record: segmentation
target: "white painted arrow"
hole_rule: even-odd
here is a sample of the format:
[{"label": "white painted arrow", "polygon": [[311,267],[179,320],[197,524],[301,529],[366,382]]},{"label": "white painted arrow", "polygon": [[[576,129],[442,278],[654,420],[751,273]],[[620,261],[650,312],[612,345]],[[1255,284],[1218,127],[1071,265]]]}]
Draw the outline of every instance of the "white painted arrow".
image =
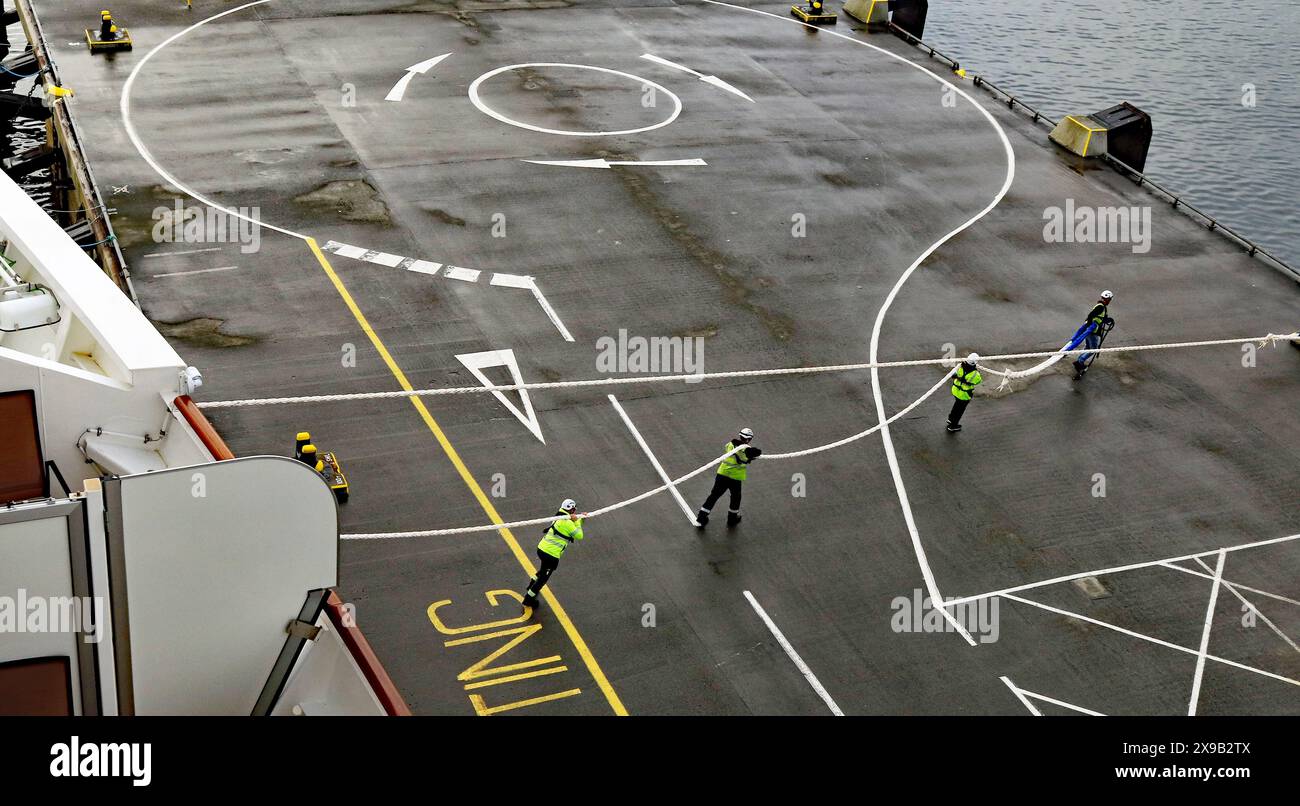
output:
[{"label": "white painted arrow", "polygon": [[[466,354],[459,354],[455,357],[485,386],[495,386],[481,370],[487,368],[504,366],[508,368],[514,385],[524,384],[516,358],[512,349],[505,349]],[[521,411],[499,390],[491,393],[544,444],[545,440],[527,390],[517,390],[525,409]]]},{"label": "white painted arrow", "polygon": [[401,101],[408,85],[415,75],[427,73],[430,69],[453,54],[447,53],[432,58],[406,68],[406,73],[393,87],[386,97],[386,101]]},{"label": "white painted arrow", "polygon": [[641,58],[667,67],[685,72],[695,76],[704,82],[754,103],[753,99],[737,88],[725,81],[714,75],[706,75],[685,66],[651,54],[643,54]]},{"label": "white painted arrow", "polygon": [[649,161],[608,161],[604,159],[564,160],[522,160],[528,163],[553,166],[609,169],[613,166],[638,166],[651,167],[674,166],[704,166],[708,164],[702,159],[698,158],[690,159]]}]

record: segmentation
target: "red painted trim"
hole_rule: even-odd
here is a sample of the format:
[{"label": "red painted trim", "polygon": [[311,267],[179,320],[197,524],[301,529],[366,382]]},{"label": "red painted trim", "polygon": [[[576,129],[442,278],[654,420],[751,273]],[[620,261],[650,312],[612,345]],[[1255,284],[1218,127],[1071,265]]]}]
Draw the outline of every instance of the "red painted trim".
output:
[{"label": "red painted trim", "polygon": [[412,716],[410,710],[370,646],[364,635],[355,624],[348,624],[349,618],[343,602],[335,591],[331,590],[326,601],[326,612],[362,671],[379,701],[389,716]]},{"label": "red painted trim", "polygon": [[235,455],[230,449],[189,395],[182,395],[175,398],[174,404],[207,449],[217,461],[234,459]]},{"label": "red painted trim", "polygon": [[[325,611],[383,707],[389,716],[411,716],[411,712],[362,632],[355,624],[351,624],[343,603],[335,591],[331,591],[327,598]],[[176,397],[174,404],[216,461],[228,460],[236,457],[188,394]]]}]

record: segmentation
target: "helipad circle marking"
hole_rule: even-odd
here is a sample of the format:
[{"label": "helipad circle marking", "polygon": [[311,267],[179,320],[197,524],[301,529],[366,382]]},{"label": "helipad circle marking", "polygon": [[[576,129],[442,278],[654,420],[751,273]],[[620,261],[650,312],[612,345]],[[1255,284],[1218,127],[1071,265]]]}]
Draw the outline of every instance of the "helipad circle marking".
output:
[{"label": "helipad circle marking", "polygon": [[[598,66],[564,63],[523,63],[500,67],[482,74],[471,83],[468,92],[471,102],[483,113],[503,123],[513,126],[537,132],[556,135],[588,137],[626,135],[649,131],[664,127],[675,121],[682,111],[681,99],[670,90],[655,82],[626,72]],[[483,82],[504,72],[518,68],[555,67],[591,70],[627,78],[666,94],[673,101],[673,111],[666,119],[658,123],[638,128],[610,131],[587,132],[552,129],[541,127],[515,120],[496,111],[483,102],[479,95],[478,89]]]}]

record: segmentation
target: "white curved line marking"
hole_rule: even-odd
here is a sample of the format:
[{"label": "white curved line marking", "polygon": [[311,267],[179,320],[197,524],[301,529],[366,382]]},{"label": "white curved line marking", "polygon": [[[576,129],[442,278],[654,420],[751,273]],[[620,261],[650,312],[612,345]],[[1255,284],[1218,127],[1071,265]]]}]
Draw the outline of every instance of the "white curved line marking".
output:
[{"label": "white curved line marking", "polygon": [[[474,80],[469,87],[468,94],[471,101],[481,112],[503,123],[537,132],[556,135],[588,137],[626,135],[640,133],[664,127],[675,121],[682,111],[682,103],[677,95],[663,86],[647,79],[625,72],[603,67],[568,63],[552,63],[542,62],[508,65],[494,69],[483,74]],[[486,80],[507,71],[532,67],[552,67],[586,69],[627,78],[669,95],[675,107],[669,117],[658,123],[643,127],[623,130],[590,132],[581,132],[551,129],[517,121],[499,113],[487,106],[479,96],[478,87]]]},{"label": "white curved line marking", "polygon": [[[877,361],[880,330],[887,311],[902,286],[921,263],[940,246],[979,220],[997,205],[1006,194],[1014,178],[1014,154],[1005,133],[992,115],[963,90],[932,71],[877,46],[831,30],[823,29],[765,11],[747,8],[718,0],[700,0],[705,3],[761,15],[819,31],[874,50],[926,74],[963,97],[989,121],[1002,140],[1008,161],[1007,175],[1002,187],[990,204],[969,220],[937,241],[912,263],[892,288],[877,316],[871,339],[871,361]],[[120,106],[124,126],[133,145],[148,164],[166,181],[199,201],[243,220],[252,220],[213,202],[181,183],[155,160],[144,145],[130,120],[130,91],[141,69],[160,50],[191,31],[211,21],[270,1],[254,0],[198,22],[173,35],[152,49],[136,64],[123,87]],[[885,417],[877,369],[872,369],[873,394],[883,442],[916,556],[931,599],[936,605],[943,602],[926,557],[912,513],[888,428],[889,418]],[[675,101],[676,108],[670,122],[681,112],[680,99],[666,88],[629,74],[604,68],[591,67],[596,70],[626,76],[663,90]],[[477,84],[494,73],[526,65],[512,65],[480,76],[471,87],[471,99],[485,114],[502,119],[477,100]],[[943,606],[939,610],[972,647],[977,644],[966,630]],[[304,240],[306,235],[254,220],[259,225]],[[580,136],[571,132],[560,132],[504,121],[542,132]],[[554,63],[540,63],[534,66],[585,66]],[[626,131],[601,134],[632,133]]]},{"label": "white curved line marking", "polygon": [[[870,362],[878,362],[879,340],[885,316],[902,287],[923,261],[949,240],[981,219],[1004,198],[1014,179],[1015,157],[1005,132],[989,112],[962,89],[930,70],[903,57],[861,40],[764,11],[746,8],[717,0],[701,0],[706,3],[741,10],[814,29],[872,49],[926,74],[963,97],[989,121],[1001,140],[1007,160],[1007,172],[1002,186],[994,198],[978,213],[928,247],[900,276],[882,304],[873,327],[870,346]],[[941,605],[943,601],[926,556],[901,474],[886,417],[878,370],[873,368],[871,374],[875,407],[881,426],[881,436],[900,503],[918,562],[931,600],[954,628],[972,647],[977,644],[962,625]]]},{"label": "white curved line marking", "polygon": [[400,102],[403,98],[407,87],[416,74],[413,72],[407,72],[397,81],[385,98],[386,101]]},{"label": "white curved line marking", "polygon": [[404,94],[409,84],[416,74],[425,74],[432,68],[453,54],[446,53],[431,58],[406,68],[406,73],[393,87],[384,100],[399,102],[403,100]]},{"label": "white curved line marking", "polygon": [[182,183],[158,163],[141,139],[131,119],[131,91],[140,72],[157,53],[178,39],[206,24],[218,19],[267,2],[270,0],[253,0],[253,1],[222,12],[195,23],[172,35],[146,53],[132,70],[122,88],[119,107],[124,128],[130,141],[145,162],[165,181],[201,203],[218,210],[228,215],[306,241],[306,235],[257,220],[219,204]]}]

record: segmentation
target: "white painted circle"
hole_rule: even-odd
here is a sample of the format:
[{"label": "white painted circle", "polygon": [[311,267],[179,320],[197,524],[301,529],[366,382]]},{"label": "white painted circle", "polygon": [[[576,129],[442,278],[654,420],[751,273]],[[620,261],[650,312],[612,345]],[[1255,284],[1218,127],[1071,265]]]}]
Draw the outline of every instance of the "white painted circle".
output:
[{"label": "white painted circle", "polygon": [[[484,73],[471,83],[468,92],[471,102],[484,114],[509,125],[541,133],[569,136],[581,136],[586,137],[628,135],[654,130],[668,125],[675,121],[682,111],[681,99],[670,90],[657,83],[632,74],[604,67],[566,63],[524,63],[500,67]],[[596,71],[627,78],[666,94],[673,101],[673,111],[666,119],[658,123],[638,128],[611,131],[586,132],[551,129],[537,126],[510,118],[488,107],[479,96],[478,87],[486,80],[509,70],[535,67],[548,67],[571,68]]]}]

